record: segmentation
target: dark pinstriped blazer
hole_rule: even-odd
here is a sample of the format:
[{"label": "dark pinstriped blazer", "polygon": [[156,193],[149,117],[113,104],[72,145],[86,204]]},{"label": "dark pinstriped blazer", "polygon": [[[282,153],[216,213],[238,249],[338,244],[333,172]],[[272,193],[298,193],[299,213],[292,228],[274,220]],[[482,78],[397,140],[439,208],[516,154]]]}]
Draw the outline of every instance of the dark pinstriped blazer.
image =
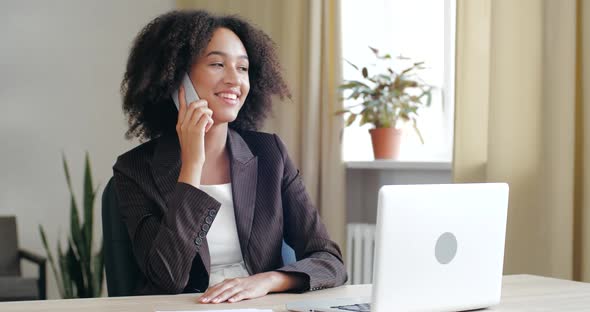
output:
[{"label": "dark pinstriped blazer", "polygon": [[[230,155],[230,171],[236,222],[241,249],[247,270],[251,274],[274,270],[302,274],[308,281],[304,291],[342,285],[346,280],[346,273],[339,247],[330,239],[317,211],[311,202],[299,173],[287,154],[285,146],[276,135],[247,131],[239,133],[229,128],[227,142]],[[164,294],[186,292],[202,292],[207,288],[209,280],[210,258],[206,235],[220,207],[220,203],[202,191],[190,185],[177,182],[180,170],[180,145],[176,135],[167,135],[147,142],[118,157],[114,167],[114,180],[122,216],[128,229],[137,262],[143,275],[137,287],[137,294]],[[295,251],[298,262],[284,266],[280,252],[283,238]]]}]

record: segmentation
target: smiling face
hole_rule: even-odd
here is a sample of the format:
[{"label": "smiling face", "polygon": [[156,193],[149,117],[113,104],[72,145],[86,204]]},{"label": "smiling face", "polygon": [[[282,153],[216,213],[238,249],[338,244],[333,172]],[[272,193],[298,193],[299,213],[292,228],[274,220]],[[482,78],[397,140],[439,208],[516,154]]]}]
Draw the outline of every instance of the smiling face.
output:
[{"label": "smiling face", "polygon": [[245,48],[237,35],[227,28],[218,28],[214,33],[207,47],[198,57],[189,74],[195,88],[200,98],[207,100],[209,108],[213,111],[213,119],[215,124],[231,122],[235,120],[241,107],[244,103],[250,88],[248,69],[249,65],[248,57]]}]

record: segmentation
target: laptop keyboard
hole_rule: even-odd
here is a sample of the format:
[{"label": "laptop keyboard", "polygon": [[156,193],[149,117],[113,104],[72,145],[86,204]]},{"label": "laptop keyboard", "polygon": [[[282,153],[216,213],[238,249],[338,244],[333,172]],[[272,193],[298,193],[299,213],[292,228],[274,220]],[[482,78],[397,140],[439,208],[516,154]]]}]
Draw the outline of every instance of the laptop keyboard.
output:
[{"label": "laptop keyboard", "polygon": [[370,303],[364,303],[362,304],[356,304],[350,305],[336,306],[330,307],[333,309],[338,309],[348,311],[368,312],[370,312]]}]

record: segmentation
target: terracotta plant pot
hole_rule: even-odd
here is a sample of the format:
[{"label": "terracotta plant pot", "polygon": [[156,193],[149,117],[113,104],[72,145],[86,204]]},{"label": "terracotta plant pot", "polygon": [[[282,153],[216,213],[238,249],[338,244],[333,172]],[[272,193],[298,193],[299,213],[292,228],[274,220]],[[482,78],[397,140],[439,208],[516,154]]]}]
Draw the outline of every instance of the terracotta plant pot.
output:
[{"label": "terracotta plant pot", "polygon": [[371,137],[374,154],[374,159],[397,159],[399,155],[400,146],[402,130],[394,128],[376,128],[369,130]]}]

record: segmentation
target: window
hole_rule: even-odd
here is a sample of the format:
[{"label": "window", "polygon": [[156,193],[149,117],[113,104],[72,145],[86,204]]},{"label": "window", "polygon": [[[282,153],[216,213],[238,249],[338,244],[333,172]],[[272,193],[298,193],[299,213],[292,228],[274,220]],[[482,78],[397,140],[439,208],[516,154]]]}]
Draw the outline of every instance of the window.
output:
[{"label": "window", "polygon": [[[343,79],[360,79],[360,73],[347,63],[344,59],[360,66],[374,63],[374,56],[368,47],[374,47],[395,57],[400,55],[410,58],[414,61],[424,61],[427,69],[421,71],[420,76],[425,82],[435,87],[432,94],[432,105],[419,111],[418,126],[426,143],[422,145],[411,125],[405,126],[399,160],[416,161],[451,161],[452,155],[453,132],[455,16],[455,0],[367,0],[363,1],[343,0],[341,5],[342,15]],[[344,129],[343,142],[343,161],[364,161],[374,159],[368,130],[372,126],[366,125],[359,127],[357,123]],[[345,106],[354,103],[345,101]]]}]

